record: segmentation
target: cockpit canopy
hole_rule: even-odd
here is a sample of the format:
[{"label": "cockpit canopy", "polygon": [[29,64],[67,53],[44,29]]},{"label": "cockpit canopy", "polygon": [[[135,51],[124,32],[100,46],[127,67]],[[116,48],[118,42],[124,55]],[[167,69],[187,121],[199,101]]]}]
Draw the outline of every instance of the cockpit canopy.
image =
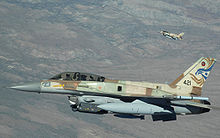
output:
[{"label": "cockpit canopy", "polygon": [[76,72],[65,72],[61,73],[57,75],[56,75],[53,77],[49,79],[54,80],[66,80],[81,81],[95,81],[104,82],[105,78],[105,77],[98,75],[88,73]]}]

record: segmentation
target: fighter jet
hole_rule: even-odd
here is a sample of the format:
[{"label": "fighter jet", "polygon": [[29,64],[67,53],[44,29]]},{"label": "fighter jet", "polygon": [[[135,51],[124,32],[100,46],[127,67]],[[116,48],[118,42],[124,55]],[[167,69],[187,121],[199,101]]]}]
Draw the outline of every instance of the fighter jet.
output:
[{"label": "fighter jet", "polygon": [[88,73],[76,72],[63,72],[49,79],[40,81],[36,83],[26,84],[9,88],[22,91],[31,92],[53,94],[60,94],[67,95],[71,107],[74,112],[82,112],[100,114],[105,114],[109,113],[114,114],[115,117],[124,117],[128,116],[139,117],[143,120],[145,115],[151,115],[154,122],[155,121],[167,121],[176,120],[177,116],[178,115],[199,114],[211,111],[210,104],[207,97],[201,97],[202,92],[202,88],[210,73],[216,61],[214,58],[208,58],[202,57],[170,84],[153,83],[142,81],[128,81],[108,79],[108,78],[98,75]]},{"label": "fighter jet", "polygon": [[183,38],[184,33],[183,32],[179,34],[170,33],[166,31],[160,31],[161,34],[166,37],[171,39],[178,40],[182,40]]}]

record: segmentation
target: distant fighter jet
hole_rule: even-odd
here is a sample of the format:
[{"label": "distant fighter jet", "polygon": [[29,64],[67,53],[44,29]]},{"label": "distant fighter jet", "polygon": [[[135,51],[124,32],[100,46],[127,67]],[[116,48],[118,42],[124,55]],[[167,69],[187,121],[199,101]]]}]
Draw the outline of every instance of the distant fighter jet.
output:
[{"label": "distant fighter jet", "polygon": [[176,39],[180,40],[184,39],[183,38],[184,33],[183,32],[179,34],[170,33],[166,31],[161,31],[160,33],[164,36],[171,39],[178,40]]},{"label": "distant fighter jet", "polygon": [[73,111],[101,114],[109,113],[113,113],[115,117],[123,117],[130,118],[137,117],[144,120],[144,115],[152,115],[153,121],[159,121],[157,120],[167,121],[176,120],[176,115],[197,114],[205,113],[210,111],[210,103],[207,97],[201,97],[202,88],[216,61],[214,58],[206,58],[202,57],[176,79],[176,80],[169,84],[165,84],[145,82],[114,80],[108,79],[102,76],[88,73],[76,72],[64,72],[53,77],[47,80],[43,80],[39,82],[30,84],[24,84],[24,85],[9,87],[12,89],[30,92],[54,94],[62,94],[67,95],[71,107]]}]

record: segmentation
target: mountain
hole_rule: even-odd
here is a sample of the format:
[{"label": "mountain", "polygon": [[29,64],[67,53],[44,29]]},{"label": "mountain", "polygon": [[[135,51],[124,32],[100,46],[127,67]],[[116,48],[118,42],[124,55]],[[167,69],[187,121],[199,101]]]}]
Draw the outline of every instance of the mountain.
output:
[{"label": "mountain", "polygon": [[[5,87],[26,82],[35,81],[49,78],[63,71],[76,71],[89,72],[105,76],[109,78],[125,80],[143,80],[153,82],[169,83],[202,56],[209,57],[214,57],[220,61],[220,1],[206,0],[183,1],[179,0],[96,0],[1,0],[0,5],[0,87],[0,137],[103,137],[217,137],[220,135],[219,128],[220,121],[219,117],[220,111],[214,109],[210,112],[202,115],[183,116],[179,116],[177,121],[171,122],[153,122],[150,116],[146,116],[146,120],[130,119],[117,118],[112,115],[96,115],[72,112],[69,106],[66,96],[27,93],[10,90]],[[220,103],[219,98],[220,64],[216,63],[215,67],[203,89],[203,95],[209,97],[213,105],[219,107]],[[166,30],[173,33],[179,33],[184,32],[183,40],[179,41],[171,40],[159,34],[160,30]]]}]

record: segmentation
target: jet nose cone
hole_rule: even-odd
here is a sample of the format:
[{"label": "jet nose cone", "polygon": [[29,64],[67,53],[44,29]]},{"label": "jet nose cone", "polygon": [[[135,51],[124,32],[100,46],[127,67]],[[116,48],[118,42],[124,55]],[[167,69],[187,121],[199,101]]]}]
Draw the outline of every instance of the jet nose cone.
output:
[{"label": "jet nose cone", "polygon": [[40,92],[41,90],[40,85],[41,87],[40,82],[36,82],[38,83],[31,83],[17,86],[13,86],[9,88],[12,89],[23,91],[36,92]]}]

